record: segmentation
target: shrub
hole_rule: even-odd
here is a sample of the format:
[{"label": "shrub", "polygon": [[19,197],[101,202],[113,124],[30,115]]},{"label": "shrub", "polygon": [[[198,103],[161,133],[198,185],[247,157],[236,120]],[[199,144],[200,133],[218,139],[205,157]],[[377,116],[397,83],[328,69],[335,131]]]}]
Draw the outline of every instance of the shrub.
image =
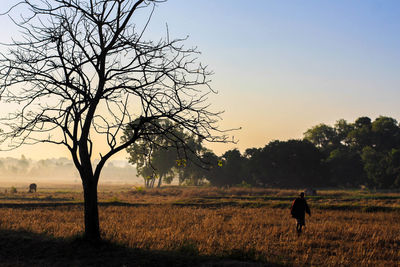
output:
[{"label": "shrub", "polygon": [[243,183],[238,184],[237,187],[247,188],[251,188],[252,187],[251,184],[248,183],[244,181],[241,182]]},{"label": "shrub", "polygon": [[142,186],[139,186],[135,187],[136,192],[140,193],[144,193],[145,192],[145,188]]}]

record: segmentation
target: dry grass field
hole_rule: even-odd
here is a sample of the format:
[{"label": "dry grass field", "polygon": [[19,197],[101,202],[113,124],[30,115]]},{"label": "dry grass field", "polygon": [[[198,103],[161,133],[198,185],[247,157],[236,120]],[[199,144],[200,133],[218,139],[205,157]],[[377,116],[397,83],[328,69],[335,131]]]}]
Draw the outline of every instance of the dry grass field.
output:
[{"label": "dry grass field", "polygon": [[[313,217],[307,217],[307,227],[302,235],[298,236],[295,232],[294,222],[289,213],[290,204],[297,192],[293,190],[254,189],[233,188],[224,190],[213,188],[171,188],[147,190],[139,189],[123,190],[119,188],[102,188],[100,192],[100,220],[103,238],[111,243],[133,251],[121,254],[115,266],[154,265],[188,265],[188,261],[196,259],[190,264],[208,266],[218,265],[232,266],[249,264],[253,265],[298,266],[397,266],[400,261],[400,194],[392,193],[376,193],[356,191],[321,191],[318,196],[308,198]],[[79,250],[80,247],[71,241],[83,231],[83,214],[80,192],[71,190],[47,190],[33,194],[22,193],[12,194],[7,193],[0,194],[0,231],[21,241],[40,239],[69,240],[66,244]],[[23,265],[27,263],[35,265],[49,264],[40,252],[36,260],[14,262],[1,251],[0,256],[12,263]],[[150,258],[151,262],[128,260],[130,252],[139,257]],[[99,258],[95,262],[82,261],[88,265],[99,265],[107,263]],[[68,262],[67,266],[78,266],[81,262],[75,258],[73,262]],[[51,257],[52,264],[57,263],[57,257]]]}]

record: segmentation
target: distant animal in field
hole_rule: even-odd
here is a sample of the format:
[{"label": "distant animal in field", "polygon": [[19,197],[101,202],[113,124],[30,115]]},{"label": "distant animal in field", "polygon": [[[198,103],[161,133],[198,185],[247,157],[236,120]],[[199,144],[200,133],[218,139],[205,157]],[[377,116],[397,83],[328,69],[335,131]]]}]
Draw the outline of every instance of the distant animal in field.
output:
[{"label": "distant animal in field", "polygon": [[37,191],[37,185],[34,183],[33,183],[29,185],[29,191],[27,192],[32,193]]},{"label": "distant animal in field", "polygon": [[314,189],[310,188],[306,188],[304,191],[306,196],[308,195],[309,196],[315,196],[317,195],[317,191]]}]

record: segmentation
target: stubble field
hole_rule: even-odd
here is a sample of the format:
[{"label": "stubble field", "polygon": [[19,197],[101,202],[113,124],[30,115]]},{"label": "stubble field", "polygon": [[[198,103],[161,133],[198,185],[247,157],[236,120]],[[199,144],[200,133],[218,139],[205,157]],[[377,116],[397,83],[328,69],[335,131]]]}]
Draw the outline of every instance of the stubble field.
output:
[{"label": "stubble field", "polygon": [[[122,190],[103,189],[100,194],[100,220],[103,238],[112,244],[133,250],[137,257],[155,257],[148,262],[128,260],[129,256],[119,258],[115,266],[146,265],[163,265],[163,255],[176,255],[173,259],[169,258],[168,264],[185,265],[193,259],[192,265],[215,266],[257,265],[292,266],[396,266],[400,260],[400,211],[400,194],[360,192],[352,191],[321,191],[318,196],[308,198],[313,217],[307,217],[307,226],[303,234],[299,236],[295,233],[294,222],[289,213],[290,204],[297,191],[286,190],[250,189],[235,188],[224,190],[214,188],[190,189],[166,188],[147,191],[142,189]],[[77,191],[49,191],[33,194],[0,194],[0,230],[9,237],[25,235],[25,239],[32,243],[37,238],[42,239],[67,240],[65,244],[75,244],[76,249],[81,249],[72,241],[83,232],[83,212],[81,202],[81,193]],[[43,265],[50,263],[60,263],[55,255],[47,255],[48,259],[39,252],[33,252],[28,261],[17,253],[18,261],[4,252],[0,253],[4,263]],[[96,261],[83,261],[89,265],[109,265],[99,257]],[[65,262],[69,266],[80,265],[79,259],[75,258],[73,262]],[[146,252],[162,253],[155,256]],[[15,249],[21,249],[16,240]],[[12,253],[12,247],[8,247],[7,253]],[[63,255],[57,255],[64,261]]]}]

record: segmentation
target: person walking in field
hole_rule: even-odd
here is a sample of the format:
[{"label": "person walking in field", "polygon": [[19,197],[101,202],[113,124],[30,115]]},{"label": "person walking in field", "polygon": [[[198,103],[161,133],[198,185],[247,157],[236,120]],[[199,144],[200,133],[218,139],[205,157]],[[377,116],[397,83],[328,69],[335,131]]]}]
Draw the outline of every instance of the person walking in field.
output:
[{"label": "person walking in field", "polygon": [[295,199],[292,204],[291,209],[291,213],[292,217],[296,219],[296,229],[299,235],[302,231],[302,227],[305,226],[305,213],[308,213],[311,217],[311,213],[308,205],[304,197],[304,192],[301,192],[298,198]]}]

